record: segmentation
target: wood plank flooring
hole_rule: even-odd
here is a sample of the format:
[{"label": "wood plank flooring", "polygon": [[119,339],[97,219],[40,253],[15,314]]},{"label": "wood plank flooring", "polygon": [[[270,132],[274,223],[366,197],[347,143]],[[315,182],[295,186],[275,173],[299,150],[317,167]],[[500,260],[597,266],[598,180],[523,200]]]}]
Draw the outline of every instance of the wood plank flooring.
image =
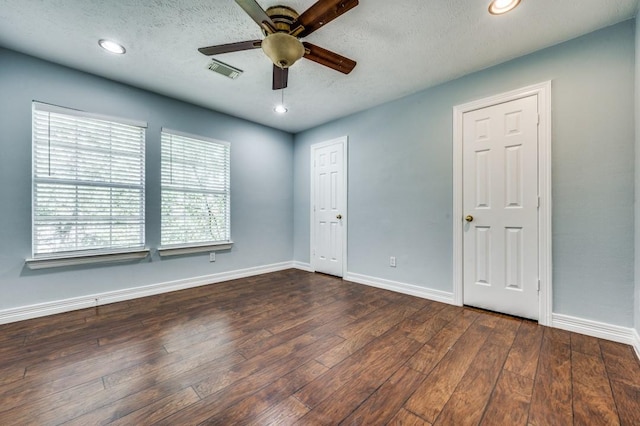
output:
[{"label": "wood plank flooring", "polygon": [[640,365],[632,347],[537,325],[528,321],[474,309],[455,307],[343,281],[337,278],[294,270],[280,272],[0,326],[0,425],[147,425],[261,425],[278,424],[325,425],[640,425]]}]

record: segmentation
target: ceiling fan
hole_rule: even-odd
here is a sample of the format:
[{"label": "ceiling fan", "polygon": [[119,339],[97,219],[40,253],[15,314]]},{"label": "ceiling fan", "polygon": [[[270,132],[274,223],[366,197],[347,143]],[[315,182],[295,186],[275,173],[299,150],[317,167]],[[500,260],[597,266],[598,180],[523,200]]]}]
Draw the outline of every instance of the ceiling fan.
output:
[{"label": "ceiling fan", "polygon": [[299,14],[292,8],[280,5],[269,7],[266,11],[254,0],[235,0],[238,5],[259,25],[266,37],[262,40],[253,40],[199,48],[198,51],[207,56],[239,51],[261,48],[273,63],[273,90],[286,88],[288,81],[288,70],[290,66],[302,57],[346,74],[350,73],[356,65],[355,61],[307,42],[301,42],[300,40],[358,5],[359,0],[319,0],[303,13]]}]

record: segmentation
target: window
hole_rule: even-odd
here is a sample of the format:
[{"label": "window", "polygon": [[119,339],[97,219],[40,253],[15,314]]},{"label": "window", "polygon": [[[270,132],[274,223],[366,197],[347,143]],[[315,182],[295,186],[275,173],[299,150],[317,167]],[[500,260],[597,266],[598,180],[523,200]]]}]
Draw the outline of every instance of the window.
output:
[{"label": "window", "polygon": [[39,103],[33,103],[33,213],[32,218],[33,258],[57,256],[81,256],[119,253],[144,248],[145,208],[145,154],[144,145],[146,124],[114,119]]},{"label": "window", "polygon": [[221,244],[230,242],[230,147],[228,143],[198,136],[194,136],[171,130],[163,129],[161,137],[162,164],[161,169],[162,200],[161,205],[161,245],[165,248],[180,246],[189,247]]}]

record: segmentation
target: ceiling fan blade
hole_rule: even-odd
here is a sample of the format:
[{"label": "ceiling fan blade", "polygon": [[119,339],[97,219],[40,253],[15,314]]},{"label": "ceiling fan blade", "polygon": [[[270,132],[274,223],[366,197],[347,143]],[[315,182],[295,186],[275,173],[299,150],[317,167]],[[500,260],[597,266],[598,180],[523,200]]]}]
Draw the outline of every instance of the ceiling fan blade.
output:
[{"label": "ceiling fan blade", "polygon": [[273,74],[272,89],[277,90],[286,88],[288,84],[288,74],[289,68],[281,68],[273,64]]},{"label": "ceiling fan blade", "polygon": [[235,0],[238,5],[262,28],[269,33],[275,32],[275,24],[260,5],[254,0]]},{"label": "ceiling fan blade", "polygon": [[348,75],[356,66],[356,62],[350,59],[333,52],[307,42],[303,42],[306,52],[304,57],[315,62],[328,67]]},{"label": "ceiling fan blade", "polygon": [[305,29],[295,35],[300,38],[307,36],[318,29],[350,10],[359,4],[359,0],[319,0],[313,5],[299,16],[294,22],[291,27],[295,31],[300,25]]},{"label": "ceiling fan blade", "polygon": [[220,54],[253,49],[260,48],[262,41],[260,40],[251,40],[253,41],[248,41],[219,45],[200,48],[199,47],[198,51],[203,54],[209,56]]}]

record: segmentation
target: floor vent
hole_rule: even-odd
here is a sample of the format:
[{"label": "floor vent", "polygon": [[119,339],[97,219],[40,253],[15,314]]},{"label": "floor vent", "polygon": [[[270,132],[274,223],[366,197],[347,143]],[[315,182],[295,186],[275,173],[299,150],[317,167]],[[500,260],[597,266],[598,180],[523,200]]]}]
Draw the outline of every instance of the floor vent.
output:
[{"label": "floor vent", "polygon": [[208,69],[214,72],[222,75],[232,79],[235,79],[240,76],[243,72],[242,70],[233,67],[220,61],[213,59],[211,63],[208,65]]}]

